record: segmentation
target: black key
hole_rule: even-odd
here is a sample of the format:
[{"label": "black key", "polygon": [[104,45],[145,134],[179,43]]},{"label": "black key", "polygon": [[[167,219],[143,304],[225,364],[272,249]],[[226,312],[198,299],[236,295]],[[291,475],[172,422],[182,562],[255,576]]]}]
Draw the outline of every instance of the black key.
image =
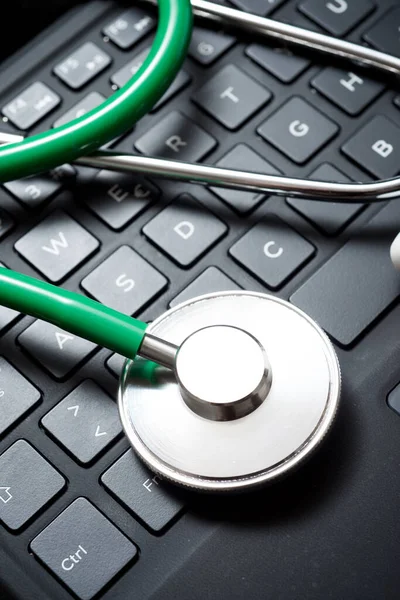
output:
[{"label": "black key", "polygon": [[300,98],[294,97],[288,101],[276,112],[257,128],[257,132],[266,140],[295,162],[302,165],[332,139],[339,132],[339,127],[316,109]]},{"label": "black key", "polygon": [[145,210],[148,205],[158,199],[160,195],[159,190],[152,184],[139,176],[132,174],[119,173],[101,170],[96,176],[91,183],[90,194],[86,200],[89,207],[110,227],[115,230],[120,230]]},{"label": "black key", "polygon": [[101,94],[97,92],[91,92],[76,104],[63,115],[54,122],[53,126],[58,127],[70,122],[75,119],[83,116],[87,113],[100,105],[104,102],[106,98]]},{"label": "black key", "polygon": [[167,90],[153,108],[150,112],[152,113],[154,112],[163,106],[171,99],[186,87],[188,86],[191,81],[191,78],[186,71],[181,70],[177,75]]},{"label": "black key", "polygon": [[0,239],[6,235],[14,226],[14,222],[10,215],[5,211],[2,209],[0,209]]},{"label": "black key", "polygon": [[[273,175],[280,175],[281,173],[272,165],[267,161],[262,158],[250,148],[244,144],[238,144],[221,159],[216,164],[217,167],[239,170],[262,173]],[[266,198],[265,194],[233,190],[222,188],[218,188],[210,187],[211,190],[231,207],[238,212],[244,214],[248,213],[255,209]]]},{"label": "black key", "polygon": [[282,221],[271,215],[267,215],[264,222],[259,223],[234,244],[229,251],[230,255],[242,266],[269,288],[276,289],[283,285],[290,278],[315,255],[315,248],[306,240]]},{"label": "black key", "polygon": [[163,484],[160,477],[155,475],[148,470],[132,450],[129,450],[101,476],[101,481],[108,491],[116,497],[127,509],[131,511],[153,531],[158,532],[165,528],[181,511],[183,507],[182,502],[174,495],[172,490]]},{"label": "black key", "polygon": [[16,251],[52,282],[57,283],[63,279],[98,249],[100,243],[87,230],[62,211],[56,211],[47,217],[16,242],[15,247]]},{"label": "black key", "polygon": [[118,415],[118,410],[115,403],[94,381],[86,380],[77,387],[42,419],[42,426],[81,463],[87,464],[100,455],[122,432],[122,427]]},{"label": "black key", "polygon": [[53,574],[57,577],[81,600],[89,600],[96,595],[127,565],[137,556],[137,550],[134,544],[123,534],[99,511],[85,498],[78,498],[32,541],[30,549]]},{"label": "black key", "polygon": [[79,48],[54,68],[54,73],[65,83],[72,89],[78,89],[89,82],[107,67],[111,62],[111,57],[92,42],[87,42]]},{"label": "black key", "polygon": [[385,89],[385,85],[351,72],[330,67],[325,69],[311,81],[311,85],[340,108],[349,114],[353,116],[357,115],[375,100]]},{"label": "black key", "polygon": [[3,106],[2,112],[15,126],[21,130],[27,130],[37,123],[50,112],[61,103],[60,97],[47,86],[41,82],[35,82],[4,107]]},{"label": "black key", "polygon": [[377,49],[396,56],[400,56],[400,40],[399,36],[400,20],[400,8],[393,8],[374,24],[372,28],[363,35],[363,39]]},{"label": "black key", "polygon": [[192,99],[197,104],[214,118],[228,129],[235,130],[272,99],[272,93],[234,65],[227,65],[217,73],[203,86],[196,92]]},{"label": "black key", "polygon": [[312,276],[290,299],[294,304],[305,311],[319,323],[336,341],[344,346],[352,344],[379,316],[390,304],[398,298],[400,291],[400,283],[398,274],[393,267],[389,253],[390,245],[397,233],[400,220],[400,204],[395,200],[381,210],[364,229],[362,237],[350,241]]},{"label": "black key", "polygon": [[216,267],[211,266],[204,271],[170,302],[169,306],[173,307],[185,301],[207,293],[236,290],[241,289],[242,288]]},{"label": "black key", "polygon": [[18,341],[23,348],[50,373],[59,380],[69,375],[76,368],[82,364],[96,348],[96,345],[89,341],[76,336],[44,321],[37,320],[19,335]]},{"label": "black key", "polygon": [[129,315],[134,315],[164,290],[168,283],[167,279],[157,270],[128,246],[122,246],[104,261],[81,282],[83,289],[100,302],[117,310]]},{"label": "black key", "polygon": [[229,0],[235,7],[248,12],[259,15],[264,16],[268,15],[275,9],[287,0]]},{"label": "black key", "polygon": [[331,0],[327,1],[315,0],[306,0],[300,4],[298,8],[302,12],[333,35],[336,36],[342,36],[346,34],[368,16],[374,9],[376,5],[372,0]]},{"label": "black key", "polygon": [[288,49],[275,48],[271,48],[264,45],[252,44],[246,48],[245,53],[248,57],[283,83],[291,83],[301,75],[310,65],[310,61],[302,57],[289,53]]},{"label": "black key", "polygon": [[189,50],[189,55],[198,62],[203,65],[209,65],[213,63],[229,49],[235,44],[235,38],[222,32],[219,32],[204,28],[195,27],[193,30]]},{"label": "black key", "polygon": [[389,407],[393,410],[399,415],[400,415],[400,384],[398,384],[390,393],[387,400]]},{"label": "black key", "polygon": [[122,356],[117,354],[113,354],[106,362],[106,367],[110,370],[112,374],[118,378],[120,377],[123,367],[126,361],[126,358]]},{"label": "black key", "polygon": [[[312,200],[292,198],[288,198],[286,202],[301,214],[320,230],[327,235],[336,235],[341,231],[365,208],[365,204],[354,203],[344,204],[346,203],[323,202]],[[310,175],[310,179],[343,183],[352,181],[340,171],[328,163],[323,163]]]},{"label": "black key", "polygon": [[36,208],[46,203],[55,197],[62,190],[62,182],[57,178],[53,178],[51,174],[44,175],[37,175],[23,179],[8,182],[3,185],[20,203],[29,208]]},{"label": "black key", "polygon": [[38,511],[46,506],[65,486],[65,478],[59,473],[29,444],[24,440],[18,440],[0,456],[0,520],[11,530],[18,530],[28,522]]},{"label": "black key", "polygon": [[128,49],[135,44],[155,28],[157,20],[138,7],[130,9],[119,15],[119,17],[107,25],[103,30],[103,34],[105,35],[121,49]]},{"label": "black key", "polygon": [[141,52],[115,73],[111,77],[110,79],[113,85],[119,88],[123,87],[129,80],[139,69],[142,65],[150,50],[150,46]]},{"label": "black key", "polygon": [[342,146],[342,150],[345,155],[349,157],[361,167],[376,177],[382,179],[394,177],[400,170],[400,129],[394,122],[383,116],[377,116],[370,121]]},{"label": "black key", "polygon": [[8,429],[16,424],[27,412],[31,410],[40,402],[41,396],[40,392],[29,382],[8,362],[2,357],[0,357],[0,435],[4,434]]},{"label": "black key", "polygon": [[184,194],[177,199],[154,217],[151,221],[144,226],[143,231],[144,235],[182,267],[188,267],[198,260],[227,233],[227,226],[204,207],[195,202],[191,196]]},{"label": "black key", "polygon": [[217,141],[212,136],[186,117],[177,111],[173,111],[167,115],[134,143],[137,150],[144,154],[166,158],[192,162],[196,162],[201,160],[215,148]]}]

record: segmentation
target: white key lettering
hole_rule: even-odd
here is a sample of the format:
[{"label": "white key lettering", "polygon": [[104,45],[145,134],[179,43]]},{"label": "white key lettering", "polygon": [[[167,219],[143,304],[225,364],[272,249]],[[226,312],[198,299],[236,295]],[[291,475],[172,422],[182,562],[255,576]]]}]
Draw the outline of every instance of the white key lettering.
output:
[{"label": "white key lettering", "polygon": [[195,232],[195,228],[193,224],[191,222],[187,221],[183,221],[179,223],[174,227],[174,230],[179,236],[185,240],[189,239],[194,233]]},{"label": "white key lettering", "polygon": [[123,201],[128,197],[129,193],[118,185],[119,184],[115,184],[107,191],[107,195],[118,203]]},{"label": "white key lettering", "polygon": [[348,2],[345,0],[331,0],[333,1],[327,3],[326,5],[328,9],[332,12],[336,14],[343,14],[348,8]]},{"label": "white key lettering", "polygon": [[81,556],[81,554],[86,555],[88,554],[86,550],[80,545],[79,545],[77,551],[73,554],[66,558],[62,560],[61,566],[64,571],[71,571],[75,566],[76,565],[83,560],[84,556]]},{"label": "white key lettering", "polygon": [[392,145],[388,143],[384,140],[378,140],[373,144],[372,149],[374,151],[379,155],[384,158],[386,158],[392,153],[394,149],[393,145]]},{"label": "white key lettering", "polygon": [[59,345],[60,350],[63,350],[64,344],[68,341],[74,340],[74,336],[67,334],[59,332],[55,332],[55,336],[57,341],[58,347]]},{"label": "white key lettering", "polygon": [[50,243],[51,247],[47,246],[42,246],[41,248],[45,251],[54,255],[59,256],[60,254],[60,249],[63,248],[68,248],[68,245],[69,246],[64,234],[61,231],[58,233],[59,239],[57,239],[51,238]]},{"label": "white key lettering", "polygon": [[152,491],[151,487],[152,489],[153,482],[155,485],[159,485],[160,478],[157,476],[155,476],[151,479],[147,479],[143,484],[143,488],[144,486],[147,490],[147,491],[151,493]]},{"label": "white key lettering", "polygon": [[264,246],[264,250],[263,248],[264,253],[268,258],[273,259],[279,258],[283,253],[283,248],[280,247],[276,250],[274,251],[270,249],[275,246],[277,242],[273,241],[268,241]]},{"label": "white key lettering", "polygon": [[365,81],[360,77],[351,72],[348,73],[349,79],[341,79],[339,83],[351,92],[355,92],[356,90],[355,84],[356,84],[362,85]]},{"label": "white key lettering", "polygon": [[174,151],[174,152],[179,153],[181,148],[187,146],[187,143],[178,135],[173,135],[167,139],[165,143],[166,147],[167,146]]},{"label": "white key lettering", "polygon": [[125,273],[123,273],[117,278],[115,282],[117,286],[117,287],[122,288],[125,293],[130,291],[134,288],[135,284],[134,280],[133,279],[129,279]]},{"label": "white key lettering", "polygon": [[220,97],[221,99],[228,98],[235,103],[237,103],[239,102],[239,98],[233,94],[234,87],[230,86],[220,94]]},{"label": "white key lettering", "polygon": [[25,189],[26,194],[28,194],[33,200],[40,198],[41,194],[41,190],[35,185],[33,184],[29,184]]},{"label": "white key lettering", "polygon": [[308,125],[304,123],[302,123],[298,120],[294,120],[289,126],[289,132],[295,137],[302,137],[308,134],[310,129]]}]

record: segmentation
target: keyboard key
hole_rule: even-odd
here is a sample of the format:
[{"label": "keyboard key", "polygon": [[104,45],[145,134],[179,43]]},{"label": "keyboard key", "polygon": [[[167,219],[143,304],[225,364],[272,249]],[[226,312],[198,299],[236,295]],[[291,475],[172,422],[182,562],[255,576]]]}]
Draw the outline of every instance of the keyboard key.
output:
[{"label": "keyboard key", "polygon": [[186,71],[179,71],[173,82],[172,82],[167,90],[150,112],[152,113],[154,112],[163,106],[171,99],[189,85],[191,78]]},{"label": "keyboard key", "polygon": [[388,12],[372,26],[373,27],[363,35],[363,39],[377,49],[395,56],[400,56],[399,30],[400,26],[400,8],[394,8]]},{"label": "keyboard key", "polygon": [[287,49],[275,48],[271,48],[264,45],[252,44],[246,48],[245,53],[248,57],[283,83],[291,83],[301,75],[310,65],[310,61],[300,56],[291,54]]},{"label": "keyboard key", "polygon": [[389,247],[397,233],[400,219],[400,205],[395,199],[380,211],[363,230],[362,236],[350,241],[314,274],[290,299],[294,304],[305,311],[339,343],[344,346],[352,344],[379,316],[392,303],[397,299],[400,291],[398,274],[393,267],[389,254]]},{"label": "keyboard key", "polygon": [[101,481],[108,491],[113,495],[130,511],[154,532],[160,532],[181,512],[183,505],[171,488],[162,482],[160,477],[155,475],[148,470],[132,450],[128,451],[102,475]]},{"label": "keyboard key", "polygon": [[258,127],[257,131],[266,141],[270,143],[296,163],[303,164],[331,140],[339,132],[339,127],[316,109],[300,98],[294,97],[289,100],[276,112]]},{"label": "keyboard key", "polygon": [[[244,144],[238,144],[216,163],[216,166],[224,168],[276,175],[282,174],[276,168],[267,161],[262,158],[250,148]],[[247,214],[255,209],[266,198],[265,194],[233,190],[222,188],[217,188],[211,187],[210,189],[233,209],[242,214]]]},{"label": "keyboard key", "polygon": [[[292,198],[288,198],[286,202],[312,223],[318,229],[328,235],[336,235],[346,227],[366,206],[365,204],[353,203],[346,204],[342,203],[326,202],[312,200]],[[337,169],[328,163],[324,163],[317,168],[308,178],[315,180],[328,181],[343,183],[350,182],[350,179]]]},{"label": "keyboard key", "polygon": [[72,89],[79,89],[90,81],[106,68],[111,62],[111,57],[92,42],[87,42],[70,55],[70,56],[54,68],[54,73],[65,83]]},{"label": "keyboard key", "polygon": [[40,82],[35,82],[2,109],[3,114],[19,129],[23,131],[29,129],[59,105],[61,101],[60,97],[47,86]]},{"label": "keyboard key", "polygon": [[150,46],[141,52],[115,73],[111,76],[110,80],[113,85],[119,88],[123,87],[129,80],[139,69],[142,65],[150,50]]},{"label": "keyboard key", "polygon": [[306,0],[300,4],[298,8],[302,12],[333,35],[336,36],[343,36],[355,27],[373,11],[376,5],[372,0],[331,0],[327,3],[320,0]]},{"label": "keyboard key", "polygon": [[229,130],[235,130],[272,99],[272,93],[234,65],[227,65],[217,73],[193,95],[193,101]]},{"label": "keyboard key", "polygon": [[73,120],[83,116],[90,111],[102,104],[106,99],[103,95],[97,92],[91,92],[76,104],[62,116],[55,121],[53,126],[58,127],[66,124]]},{"label": "keyboard key", "polygon": [[144,308],[147,304],[162,292],[168,284],[168,280],[157,270],[128,246],[122,246],[104,261],[81,282],[83,289],[100,302],[117,310],[129,315],[134,315]]},{"label": "keyboard key", "polygon": [[14,225],[14,221],[8,213],[2,209],[0,209],[0,239],[2,238],[13,229]]},{"label": "keyboard key", "polygon": [[387,403],[388,401],[388,406],[393,410],[399,415],[400,415],[400,384],[398,384],[390,393],[388,396]]},{"label": "keyboard key", "polygon": [[383,116],[376,116],[363,127],[351,138],[343,145],[342,149],[343,153],[374,176],[381,179],[394,177],[400,170],[400,129],[394,122]]},{"label": "keyboard key", "polygon": [[18,340],[19,344],[37,361],[51,374],[58,379],[62,379],[68,375],[85,361],[95,351],[96,345],[89,341],[76,336],[44,321],[37,320],[19,335]]},{"label": "keyboard key", "polygon": [[103,34],[105,35],[120,48],[125,50],[130,48],[155,28],[156,24],[156,19],[149,15],[144,11],[139,8],[135,7],[124,12],[116,19],[107,25],[103,30]]},{"label": "keyboard key", "polygon": [[277,289],[281,286],[309,261],[315,253],[315,248],[306,240],[282,221],[271,215],[267,215],[264,221],[257,224],[231,247],[229,253],[237,262],[270,289]]},{"label": "keyboard key", "polygon": [[16,531],[26,524],[38,511],[46,506],[64,487],[66,482],[63,476],[59,473],[29,444],[24,440],[18,440],[0,456],[0,519],[9,529]]},{"label": "keyboard key", "polygon": [[20,203],[29,208],[36,208],[45,204],[56,196],[62,190],[62,184],[58,177],[53,178],[50,172],[49,174],[37,175],[30,177],[5,183],[4,186]]},{"label": "keyboard key", "polygon": [[87,198],[86,202],[93,212],[110,227],[115,230],[119,230],[123,228],[146,209],[149,204],[159,199],[160,194],[159,190],[152,184],[139,176],[132,174],[126,174],[101,170],[96,176],[91,183],[90,194]]},{"label": "keyboard key", "polygon": [[227,226],[211,213],[197,203],[191,196],[184,194],[177,199],[154,217],[151,221],[144,226],[143,232],[146,237],[182,267],[188,267],[192,265],[198,260],[227,233]]},{"label": "keyboard key", "polygon": [[99,247],[99,241],[63,211],[56,211],[47,217],[16,242],[14,249],[39,271],[52,282],[58,283],[96,251]]},{"label": "keyboard key", "polygon": [[119,378],[121,374],[123,368],[126,361],[126,358],[120,355],[114,353],[106,362],[106,366],[115,377]]},{"label": "keyboard key", "polygon": [[325,69],[311,81],[311,85],[337,106],[352,116],[358,115],[362,111],[376,99],[385,89],[384,85],[351,72],[329,67]]},{"label": "keyboard key", "polygon": [[212,136],[186,117],[177,111],[173,111],[167,115],[135,142],[135,146],[138,151],[144,154],[183,161],[196,162],[201,160],[215,148],[217,141]]},{"label": "keyboard key", "polygon": [[124,535],[101,513],[86,498],[78,498],[32,541],[30,549],[51,572],[57,577],[81,600],[89,600],[96,595],[127,565],[137,556],[137,550],[134,544]]},{"label": "keyboard key", "polygon": [[122,427],[119,419],[117,405],[94,381],[86,380],[77,387],[42,419],[42,424],[46,431],[71,453],[80,463],[87,464],[99,456],[122,432]]},{"label": "keyboard key", "polygon": [[4,434],[8,429],[16,424],[26,413],[34,408],[39,402],[41,398],[40,392],[29,382],[8,362],[2,357],[0,357],[0,435]]},{"label": "keyboard key", "polygon": [[189,50],[189,55],[199,63],[206,66],[213,63],[229,49],[235,44],[235,38],[222,32],[219,32],[204,28],[195,27],[193,30]]},{"label": "keyboard key", "polygon": [[170,302],[169,306],[173,307],[185,301],[207,293],[236,290],[241,289],[242,288],[216,267],[211,266],[204,271]]},{"label": "keyboard key", "polygon": [[267,16],[274,10],[285,2],[287,0],[229,0],[235,7],[248,12],[256,14],[262,16]]}]

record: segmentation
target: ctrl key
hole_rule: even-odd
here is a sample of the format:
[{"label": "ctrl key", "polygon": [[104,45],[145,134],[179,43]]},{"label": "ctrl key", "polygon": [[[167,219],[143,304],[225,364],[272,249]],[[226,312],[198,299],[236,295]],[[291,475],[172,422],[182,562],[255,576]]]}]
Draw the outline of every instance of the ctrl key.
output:
[{"label": "ctrl key", "polygon": [[124,535],[101,513],[85,498],[78,498],[31,542],[31,551],[81,600],[89,600],[102,590],[137,554],[137,550],[134,544]]}]

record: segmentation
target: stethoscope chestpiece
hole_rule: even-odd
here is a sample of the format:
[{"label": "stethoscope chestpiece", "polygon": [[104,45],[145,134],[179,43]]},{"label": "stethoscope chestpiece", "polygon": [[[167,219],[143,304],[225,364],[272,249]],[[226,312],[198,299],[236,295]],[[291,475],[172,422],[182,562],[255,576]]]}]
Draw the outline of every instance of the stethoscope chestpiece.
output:
[{"label": "stethoscope chestpiece", "polygon": [[325,436],[335,417],[340,397],[341,379],[337,356],[329,339],[313,320],[290,303],[265,294],[235,291],[204,295],[179,305],[168,311],[149,326],[148,333],[158,336],[178,346],[174,371],[138,360],[126,362],[121,380],[119,394],[119,410],[125,432],[135,451],[150,468],[162,477],[183,486],[203,491],[220,492],[247,490],[272,482],[296,469],[313,453]]}]

